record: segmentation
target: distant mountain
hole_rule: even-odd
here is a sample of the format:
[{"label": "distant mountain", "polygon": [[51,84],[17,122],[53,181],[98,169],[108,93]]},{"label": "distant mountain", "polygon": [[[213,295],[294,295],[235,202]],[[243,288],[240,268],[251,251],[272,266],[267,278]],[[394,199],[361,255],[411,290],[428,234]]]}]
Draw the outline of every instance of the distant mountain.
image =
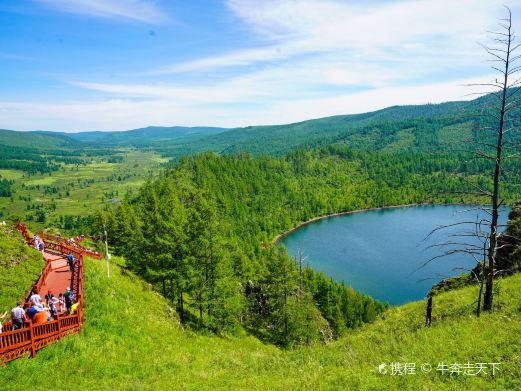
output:
[{"label": "distant mountain", "polygon": [[[114,131],[110,132],[98,131],[71,133],[59,133],[59,134],[84,143],[95,144],[102,146],[150,146],[167,144],[171,144],[184,139],[189,139],[211,135],[220,133],[229,130],[225,128],[213,127],[186,127],[176,126],[170,127],[148,126],[150,127],[136,129],[125,131]],[[38,131],[35,133],[46,134],[56,134],[53,132],[46,132]]]},{"label": "distant mountain", "polygon": [[42,133],[40,132],[24,132],[0,129],[0,146],[13,147],[19,147],[35,149],[51,149],[65,147],[72,147],[80,145],[80,143],[64,134],[49,132]]}]

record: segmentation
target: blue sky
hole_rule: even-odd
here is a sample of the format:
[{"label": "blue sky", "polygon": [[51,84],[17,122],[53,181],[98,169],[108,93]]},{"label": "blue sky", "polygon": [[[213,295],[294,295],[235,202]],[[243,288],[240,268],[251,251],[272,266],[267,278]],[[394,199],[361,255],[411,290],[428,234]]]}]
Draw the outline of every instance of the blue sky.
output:
[{"label": "blue sky", "polygon": [[[476,42],[487,42],[486,30],[495,28],[499,17],[505,14],[501,1],[453,0],[384,1],[286,0],[259,0],[185,1],[163,0],[0,0],[0,128],[23,130],[43,129],[65,131],[104,130],[123,130],[152,125],[208,125],[225,127],[285,123],[331,115],[365,112],[397,104],[434,103],[449,100],[469,99],[467,83],[488,80],[493,76],[486,55]],[[520,26],[521,6],[513,7],[515,25]]]}]

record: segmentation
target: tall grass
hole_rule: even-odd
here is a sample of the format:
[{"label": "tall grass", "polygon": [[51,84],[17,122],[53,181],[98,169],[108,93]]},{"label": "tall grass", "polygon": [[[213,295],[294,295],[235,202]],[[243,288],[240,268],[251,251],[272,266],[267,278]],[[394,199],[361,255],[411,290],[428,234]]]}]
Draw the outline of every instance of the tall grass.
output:
[{"label": "tall grass", "polygon": [[14,307],[17,301],[19,301],[25,293],[37,279],[43,267],[44,263],[41,253],[27,246],[21,235],[9,227],[5,226],[0,226],[0,314]]}]

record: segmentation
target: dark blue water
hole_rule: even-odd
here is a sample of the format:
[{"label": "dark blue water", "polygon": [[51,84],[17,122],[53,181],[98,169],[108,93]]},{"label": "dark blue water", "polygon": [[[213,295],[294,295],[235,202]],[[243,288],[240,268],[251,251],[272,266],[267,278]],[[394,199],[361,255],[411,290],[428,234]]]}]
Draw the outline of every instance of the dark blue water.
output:
[{"label": "dark blue water", "polygon": [[[432,257],[442,253],[442,249],[428,249],[427,246],[451,240],[468,241],[470,238],[456,238],[449,235],[469,232],[474,228],[470,225],[458,226],[438,232],[428,240],[424,241],[429,232],[438,226],[467,221],[476,221],[477,217],[489,218],[485,212],[475,210],[467,211],[473,207],[440,205],[382,209],[327,218],[302,227],[281,240],[290,255],[296,257],[300,249],[311,267],[329,276],[379,300],[395,305],[422,299],[434,284],[444,278],[461,274],[461,268],[468,270],[475,266],[475,261],[467,254],[456,254],[433,261],[422,267],[422,265]],[[500,215],[500,224],[506,224],[508,211],[504,209]]]}]

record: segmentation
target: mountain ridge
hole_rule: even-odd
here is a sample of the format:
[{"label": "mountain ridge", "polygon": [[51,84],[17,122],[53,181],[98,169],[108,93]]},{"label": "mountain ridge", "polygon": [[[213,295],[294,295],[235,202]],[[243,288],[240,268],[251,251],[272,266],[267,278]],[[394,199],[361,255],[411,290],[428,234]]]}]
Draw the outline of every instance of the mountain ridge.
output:
[{"label": "mountain ridge", "polygon": [[[453,101],[434,104],[412,105],[396,105],[370,112],[357,114],[338,115],[279,125],[261,125],[231,128],[210,127],[152,126],[124,131],[98,131],[73,133],[42,131],[25,132],[21,140],[17,140],[17,146],[30,134],[52,138],[39,141],[46,147],[53,142],[65,146],[101,147],[125,147],[150,148],[161,153],[165,157],[174,158],[206,151],[211,151],[222,154],[231,154],[243,152],[254,154],[282,155],[294,149],[308,149],[338,143],[347,145],[351,148],[368,151],[393,151],[397,150],[420,151],[431,151],[445,143],[461,142],[466,139],[479,140],[483,137],[476,132],[483,124],[483,119],[474,114],[489,109],[493,103],[493,96],[489,94],[469,101]],[[517,110],[514,114],[515,119],[521,119],[521,110]]]}]

